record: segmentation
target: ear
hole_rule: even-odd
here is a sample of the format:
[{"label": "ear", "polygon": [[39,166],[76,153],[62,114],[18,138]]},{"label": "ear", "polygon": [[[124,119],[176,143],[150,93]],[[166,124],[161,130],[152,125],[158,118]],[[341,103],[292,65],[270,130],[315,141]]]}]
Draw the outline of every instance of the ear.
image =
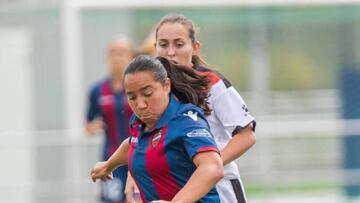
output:
[{"label": "ear", "polygon": [[200,51],[201,47],[201,43],[198,41],[196,41],[193,45],[193,55],[198,55]]},{"label": "ear", "polygon": [[171,82],[169,78],[167,78],[165,82],[165,83],[164,87],[166,92],[169,93],[171,92]]}]

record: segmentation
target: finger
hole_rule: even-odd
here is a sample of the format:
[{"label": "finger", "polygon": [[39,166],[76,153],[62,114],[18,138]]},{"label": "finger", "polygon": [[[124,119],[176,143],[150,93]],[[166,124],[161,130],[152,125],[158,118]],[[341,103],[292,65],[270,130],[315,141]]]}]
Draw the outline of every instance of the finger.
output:
[{"label": "finger", "polygon": [[114,178],[112,172],[109,176],[110,180],[113,180]]}]

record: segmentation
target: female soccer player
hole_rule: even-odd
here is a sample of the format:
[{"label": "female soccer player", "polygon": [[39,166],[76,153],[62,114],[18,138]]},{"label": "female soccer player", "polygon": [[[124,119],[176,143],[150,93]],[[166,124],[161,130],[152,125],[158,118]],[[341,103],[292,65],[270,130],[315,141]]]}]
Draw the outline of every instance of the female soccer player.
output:
[{"label": "female soccer player", "polygon": [[200,76],[190,69],[179,67],[174,67],[165,59],[159,59],[142,55],[137,57],[130,63],[125,72],[124,85],[130,106],[134,113],[130,122],[131,134],[129,141],[122,144],[108,161],[97,163],[91,172],[92,179],[111,179],[111,172],[116,166],[128,163],[130,172],[140,190],[140,195],[143,202],[199,202],[209,203],[214,202],[221,202],[214,186],[223,176],[223,169],[222,162],[203,112],[210,113],[206,102],[208,81],[206,76]]},{"label": "female soccer player", "polygon": [[[211,131],[215,138],[216,142],[221,150],[221,155],[225,168],[225,177],[216,185],[219,192],[222,203],[246,202],[246,197],[245,193],[238,169],[234,161],[247,151],[256,141],[254,130],[255,130],[255,120],[249,112],[245,103],[239,94],[229,82],[218,73],[210,69],[206,68],[206,63],[198,56],[201,46],[195,37],[196,34],[193,22],[182,15],[167,15],[159,23],[155,30],[156,44],[155,46],[157,55],[164,57],[176,64],[180,64],[199,71],[211,74],[212,81],[209,87],[210,91],[209,104],[212,110],[211,115],[207,117],[209,122]],[[127,184],[126,194],[127,199],[131,198],[133,189],[133,184]]]},{"label": "female soccer player", "polygon": [[[86,129],[89,135],[97,135],[99,130],[103,129],[105,133],[105,139],[103,150],[103,155],[102,160],[107,160],[116,150],[123,140],[129,137],[129,129],[128,125],[132,112],[127,102],[127,101],[122,83],[124,69],[133,57],[133,52],[129,41],[125,38],[117,38],[110,43],[107,50],[107,60],[109,68],[109,76],[101,80],[95,84],[90,93],[89,104],[87,115]],[[115,203],[122,202],[125,198],[124,192],[128,170],[127,165],[114,170],[114,181],[101,182],[101,201],[109,203]]]},{"label": "female soccer player", "polygon": [[245,193],[237,166],[234,161],[247,151],[251,147],[255,144],[256,140],[254,131],[255,129],[255,121],[242,98],[229,81],[217,72],[206,67],[206,63],[198,56],[201,45],[196,39],[196,34],[193,22],[182,15],[168,15],[163,18],[156,27],[155,38],[156,36],[156,55],[166,58],[171,62],[175,64],[179,64],[211,75],[211,82],[209,86],[210,97],[208,98],[209,106],[212,111],[210,115],[206,117],[209,123],[211,132],[214,135],[216,143],[221,150],[221,156],[224,166],[225,177],[216,185],[222,203],[246,203],[246,198]]}]

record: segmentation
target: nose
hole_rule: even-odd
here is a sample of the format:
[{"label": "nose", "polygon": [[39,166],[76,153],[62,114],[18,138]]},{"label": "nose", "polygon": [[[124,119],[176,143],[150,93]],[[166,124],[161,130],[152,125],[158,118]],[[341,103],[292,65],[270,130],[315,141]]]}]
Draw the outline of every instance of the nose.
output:
[{"label": "nose", "polygon": [[147,104],[144,98],[138,98],[136,106],[137,104],[137,109],[142,110],[147,108]]},{"label": "nose", "polygon": [[175,54],[175,50],[173,46],[171,44],[168,49],[167,53],[168,51],[167,55],[168,53],[168,56],[174,56]]}]

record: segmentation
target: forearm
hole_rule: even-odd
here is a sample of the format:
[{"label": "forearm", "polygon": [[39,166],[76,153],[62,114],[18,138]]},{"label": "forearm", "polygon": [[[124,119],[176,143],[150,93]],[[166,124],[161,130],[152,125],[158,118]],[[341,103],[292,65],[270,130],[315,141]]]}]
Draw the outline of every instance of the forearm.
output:
[{"label": "forearm", "polygon": [[255,134],[251,126],[249,126],[241,130],[236,134],[233,137],[229,142],[221,151],[221,157],[224,165],[225,165],[235,160],[241,156],[256,143],[256,139]]},{"label": "forearm", "polygon": [[120,166],[128,164],[127,163],[129,146],[129,138],[128,138],[124,140],[118,148],[106,162],[107,168],[112,171],[116,168]]},{"label": "forearm", "polygon": [[171,201],[178,201],[184,203],[190,203],[195,202],[205,196],[224,175],[220,156],[217,162],[209,163],[199,165],[189,180],[185,185],[175,196]]}]

